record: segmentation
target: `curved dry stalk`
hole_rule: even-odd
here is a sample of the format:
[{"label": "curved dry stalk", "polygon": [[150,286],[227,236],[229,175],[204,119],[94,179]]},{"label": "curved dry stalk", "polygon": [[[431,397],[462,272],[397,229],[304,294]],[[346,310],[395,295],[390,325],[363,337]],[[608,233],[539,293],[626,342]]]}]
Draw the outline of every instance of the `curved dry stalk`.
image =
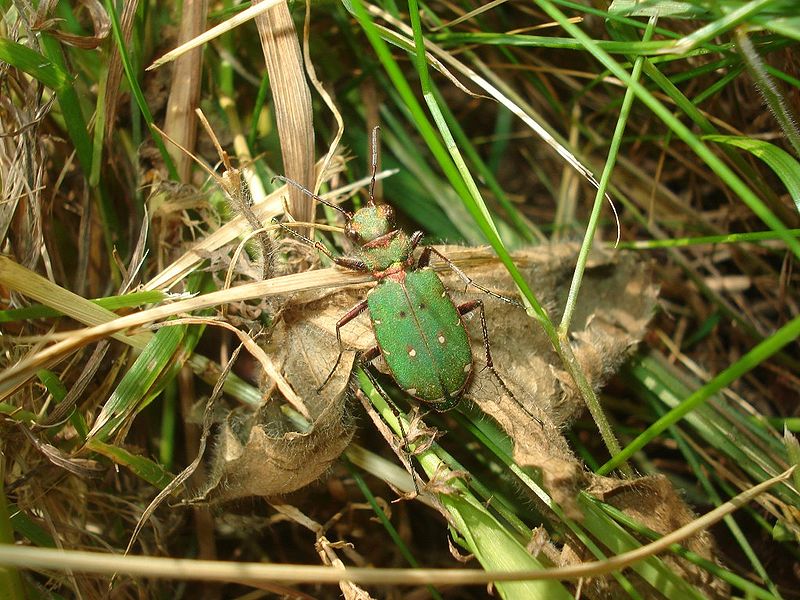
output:
[{"label": "curved dry stalk", "polygon": [[[248,235],[252,229],[246,219],[240,214],[201,240],[184,254],[143,285],[143,289],[152,290],[157,289],[168,290],[184,278],[206,259],[208,255],[238,238]],[[255,216],[264,223],[284,213],[283,199],[287,189],[283,185],[260,200],[255,197],[252,209]],[[365,177],[321,196],[333,202],[338,202],[340,198],[346,198],[356,190],[368,184],[370,177]],[[390,169],[377,174],[376,179],[382,179],[398,172]],[[314,226],[319,229],[324,228],[319,225]]]},{"label": "curved dry stalk", "polygon": [[237,580],[285,582],[304,581],[335,584],[345,580],[360,584],[409,585],[437,584],[444,585],[477,585],[500,581],[543,580],[562,580],[594,577],[620,570],[656,554],[712,525],[765,492],[771,487],[790,478],[795,466],[779,475],[763,482],[744,492],[700,518],[652,543],[610,559],[573,566],[541,570],[512,572],[453,569],[353,568],[342,569],[298,564],[237,563],[232,561],[214,561],[115,555],[97,552],[73,551],[67,552],[46,548],[0,545],[0,564],[13,567],[52,569],[100,573],[124,572],[128,574],[169,579],[216,581]]},{"label": "curved dry stalk", "polygon": [[71,332],[69,339],[65,339],[26,357],[16,364],[0,373],[0,398],[5,397],[36,374],[37,370],[51,365],[75,350],[95,341],[111,336],[137,349],[143,349],[149,341],[151,332],[139,332],[132,335],[125,335],[125,331],[149,325],[173,316],[224,304],[250,299],[289,294],[293,292],[355,284],[370,281],[370,275],[348,273],[332,269],[322,269],[239,286],[231,289],[218,291],[150,309],[121,317],[81,297],[71,293],[4,257],[0,257],[0,283],[11,282],[11,287],[31,298],[50,306],[56,304],[64,314],[95,326]]}]

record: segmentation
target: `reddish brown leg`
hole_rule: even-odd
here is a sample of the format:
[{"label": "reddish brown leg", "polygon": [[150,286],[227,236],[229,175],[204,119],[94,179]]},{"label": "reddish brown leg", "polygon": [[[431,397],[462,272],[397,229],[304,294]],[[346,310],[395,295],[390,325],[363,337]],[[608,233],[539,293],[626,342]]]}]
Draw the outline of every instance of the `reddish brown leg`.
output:
[{"label": "reddish brown leg", "polygon": [[336,361],[332,369],[322,384],[317,389],[318,392],[326,386],[339,366],[344,350],[342,342],[340,329],[358,316],[368,308],[367,300],[365,299],[354,306],[344,315],[337,321],[335,330],[339,351]]},{"label": "reddish brown leg", "polygon": [[472,286],[486,294],[509,304],[523,308],[522,304],[515,300],[497,293],[477,283],[472,279],[461,269],[441,252],[430,246],[426,246],[423,250],[417,265],[420,268],[428,266],[430,259],[432,253],[436,254],[462,281],[465,285],[465,287]]},{"label": "reddish brown leg", "polygon": [[359,358],[359,360],[363,366],[365,366],[380,355],[380,349],[377,345],[363,352]]},{"label": "reddish brown leg", "polygon": [[[491,356],[488,333],[488,329],[485,317],[484,305],[482,300],[476,299],[463,303],[457,307],[458,312],[462,316],[478,308],[480,309],[480,316],[483,338],[483,342],[486,360],[486,368],[488,368],[500,379],[494,368],[493,361]],[[503,386],[509,393],[511,393],[506,387],[504,383]]]},{"label": "reddish brown leg", "polygon": [[[491,356],[487,324],[485,316],[483,301],[475,299],[462,304],[457,307],[458,313],[463,316],[479,307],[484,349],[486,360],[486,364],[485,368],[489,369],[505,391],[510,397],[516,401],[515,397],[495,368],[493,364],[493,360]],[[527,410],[521,403],[517,402],[527,413],[543,427],[541,420]]]}]

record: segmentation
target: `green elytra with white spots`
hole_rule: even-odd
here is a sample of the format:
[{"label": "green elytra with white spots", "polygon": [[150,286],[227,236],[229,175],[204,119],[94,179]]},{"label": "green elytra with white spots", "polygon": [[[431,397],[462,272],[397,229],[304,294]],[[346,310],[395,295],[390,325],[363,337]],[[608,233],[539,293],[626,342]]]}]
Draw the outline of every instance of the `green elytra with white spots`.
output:
[{"label": "green elytra with white spots", "polygon": [[[378,348],[398,385],[412,396],[441,410],[448,410],[457,403],[472,374],[472,356],[469,340],[460,315],[437,274],[428,267],[420,268],[412,255],[421,237],[421,233],[411,237],[394,226],[391,206],[370,204],[358,210],[346,220],[345,234],[357,245],[357,251],[346,266],[354,267],[356,260],[378,280],[378,285],[368,293],[365,307],[361,302],[355,310],[368,309]],[[340,327],[349,320],[352,311],[339,322]]]},{"label": "green elytra with white spots", "polygon": [[437,274],[428,267],[416,271],[406,272],[403,283],[385,278],[367,296],[370,316],[378,345],[395,381],[409,394],[442,410],[452,408],[458,401],[472,373],[472,357],[469,340],[458,312]]}]

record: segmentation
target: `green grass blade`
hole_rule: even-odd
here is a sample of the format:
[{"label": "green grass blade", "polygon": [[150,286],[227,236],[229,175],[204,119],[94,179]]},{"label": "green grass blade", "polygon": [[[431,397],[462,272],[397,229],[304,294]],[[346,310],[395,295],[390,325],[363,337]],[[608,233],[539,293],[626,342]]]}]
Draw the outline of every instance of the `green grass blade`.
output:
[{"label": "green grass blade", "polygon": [[634,91],[638,99],[651,110],[653,114],[659,118],[711,168],[767,226],[781,234],[781,238],[796,257],[800,257],[800,243],[788,234],[785,225],[769,210],[755,193],[685,125],[645,87],[630,76],[621,65],[602,49],[578,27],[571,22],[550,0],[535,0],[536,4],[575,38],[580,41],[589,52],[608,69]]},{"label": "green grass blade", "polygon": [[[430,39],[438,44],[445,46],[450,45],[460,46],[467,44],[494,45],[577,50],[582,50],[582,45],[577,41],[571,38],[559,38],[548,36],[480,32],[478,33],[452,33],[431,35]],[[659,41],[641,42],[623,42],[598,40],[596,45],[611,54],[623,54],[629,56],[638,56],[657,55],[670,46],[672,42]]]},{"label": "green grass blade", "polygon": [[[715,449],[731,464],[737,465],[748,474],[753,481],[762,481],[788,468],[789,463],[784,445],[775,432],[770,431],[765,420],[760,418],[753,418],[751,414],[733,406],[717,394],[685,416],[684,422],[693,429],[704,446]],[[677,369],[655,353],[650,353],[633,362],[626,371],[630,380],[646,402],[656,401],[671,410],[679,407],[683,399],[688,397],[700,386],[692,377],[688,381]],[[772,490],[787,503],[800,504],[798,493],[782,483]]]},{"label": "green grass blade", "polygon": [[[57,404],[64,400],[68,393],[66,388],[57,375],[48,369],[43,369],[37,372],[37,376],[47,389]],[[69,422],[75,429],[79,440],[83,440],[87,437],[88,429],[86,423],[82,415],[77,411],[73,410],[69,417]]]},{"label": "green grass blade", "polygon": [[102,441],[109,437],[144,404],[152,392],[157,380],[173,361],[173,357],[186,333],[186,326],[170,326],[159,329],[127,372],[103,407],[89,435],[89,439],[96,438]]},{"label": "green grass blade", "polygon": [[[2,591],[3,597],[12,600],[23,600],[28,597],[21,577],[19,572],[16,568],[0,566],[0,591]],[[15,543],[13,531],[14,531],[10,518],[6,496],[3,483],[5,473],[0,473],[3,477],[0,480],[0,544],[11,545]]]},{"label": "green grass blade", "polygon": [[69,76],[65,70],[41,54],[32,49],[7,39],[0,38],[0,60],[26,73],[54,91],[59,92],[67,87]]},{"label": "green grass blade", "polygon": [[[583,493],[578,496],[578,502],[584,516],[583,525],[595,538],[600,540],[612,555],[619,555],[642,546],[633,536],[611,520],[595,505],[594,499]],[[656,557],[651,557],[630,566],[638,574],[665,598],[691,598],[700,599],[705,598],[693,586],[679,576],[667,565]]]},{"label": "green grass blade", "polygon": [[[665,248],[683,247],[701,245],[769,241],[780,239],[780,235],[773,231],[762,231],[764,232],[737,233],[691,238],[675,238],[669,239],[621,242],[616,246],[621,249],[651,250]],[[787,232],[796,237],[800,237],[800,229],[792,229]]]},{"label": "green grass blade", "polygon": [[145,457],[134,454],[119,446],[108,444],[97,439],[92,439],[87,443],[87,448],[110,459],[116,464],[127,468],[138,477],[158,489],[164,489],[174,479],[174,475],[165,470],[161,465]]},{"label": "green grass blade", "polygon": [[701,5],[691,2],[676,0],[660,0],[656,2],[643,2],[639,0],[613,0],[608,9],[609,14],[614,15],[685,18],[702,18],[711,16],[708,9]]},{"label": "green grass blade", "polygon": [[137,106],[145,121],[150,131],[154,141],[171,179],[176,182],[180,180],[173,161],[166,148],[160,134],[152,128],[154,121],[145,97],[134,71],[124,40],[116,8],[111,0],[105,0],[104,4],[111,21],[114,40],[117,45],[128,84]]},{"label": "green grass blade", "polygon": [[55,548],[56,544],[51,535],[28,515],[13,504],[8,504],[9,519],[16,533],[28,540],[33,544],[40,547]]},{"label": "green grass blade", "polygon": [[800,162],[780,147],[765,141],[741,136],[709,135],[703,137],[704,140],[738,147],[751,153],[766,163],[781,180],[790,194],[799,213],[800,211]]},{"label": "green grass blade", "polygon": [[[359,472],[355,468],[345,456],[344,460],[351,474],[359,489],[365,497],[370,505],[374,513],[383,526],[390,538],[409,565],[417,569],[420,565],[384,511],[378,503],[376,498]],[[433,598],[442,600],[442,596],[434,587],[429,585],[427,588]]]},{"label": "green grass blade", "polygon": [[[111,311],[139,306],[158,303],[166,299],[168,294],[155,290],[150,291],[139,291],[117,296],[112,296],[90,300],[94,304],[104,309]],[[23,308],[0,310],[0,323],[7,323],[27,321],[32,319],[57,317],[66,314],[54,308],[42,305],[34,305]]]},{"label": "green grass blade", "polygon": [[676,423],[715,394],[764,361],[786,345],[795,340],[800,334],[800,317],[796,317],[771,336],[759,344],[750,351],[680,403],[680,405],[659,419],[623,449],[621,453],[604,464],[596,473],[600,474],[607,474],[623,461],[629,458],[667,428]]},{"label": "green grass blade", "polygon": [[[727,515],[723,520],[755,572],[767,586],[775,597],[780,598],[777,588],[772,581],[749,541],[747,536],[742,530],[732,515]],[[676,428],[670,428],[673,436],[676,440],[679,448],[698,479],[707,496],[713,504],[718,506],[722,504],[723,500],[712,484],[699,458]],[[656,410],[660,413],[666,412],[662,408]]]},{"label": "green grass blade", "polygon": [[755,83],[773,117],[779,125],[785,137],[793,148],[796,156],[800,156],[800,130],[797,124],[797,115],[792,111],[791,106],[787,103],[766,69],[765,62],[756,49],[752,41],[743,28],[737,28],[735,35],[738,51],[749,74]]},{"label": "green grass blade", "polygon": [[[559,334],[563,340],[568,334],[574,310],[577,304],[577,300],[590,251],[592,247],[598,224],[601,210],[606,201],[606,192],[615,164],[633,102],[634,95],[629,88],[625,94],[620,112],[610,144],[605,165],[597,189],[592,209],[581,246],[559,329]],[[642,70],[643,58],[636,58],[631,77],[638,82]],[[652,36],[655,19],[651,18],[649,26],[645,31],[644,37],[645,41]]]},{"label": "green grass blade", "polygon": [[672,47],[665,50],[664,54],[673,53],[682,55],[716,37],[721,36],[738,25],[757,15],[770,5],[781,0],[752,0],[724,13],[723,16],[709,23],[674,43]]},{"label": "green grass blade", "polygon": [[[483,506],[462,496],[454,494],[440,494],[439,499],[449,512],[455,526],[463,537],[468,547],[486,570],[516,570],[544,568],[487,512]],[[568,599],[573,597],[559,581],[541,581],[503,582],[494,584],[501,596],[508,599],[525,598],[534,599]]]},{"label": "green grass blade", "polygon": [[[517,539],[513,532],[504,527],[488,510],[486,506],[473,497],[465,485],[457,479],[449,479],[448,484],[455,490],[451,493],[440,493],[436,496],[449,513],[452,523],[470,552],[474,553],[485,570],[508,570],[543,569],[543,565],[533,557]],[[504,582],[494,584],[503,598],[529,598],[533,599],[572,598],[559,581],[526,581],[510,583]],[[397,414],[385,401],[363,369],[359,368],[357,372],[360,384],[380,414],[398,435],[409,430],[409,424],[405,417]],[[447,477],[448,466],[436,455],[435,446],[416,456],[428,477]]]},{"label": "green grass blade", "polygon": [[[670,547],[670,551],[700,567],[729,584],[754,598],[761,600],[773,600],[777,597],[750,581],[693,552],[678,544],[674,544]],[[601,502],[595,499],[589,498],[604,512],[636,534],[654,541],[662,537],[662,535],[642,525],[617,508]]]}]

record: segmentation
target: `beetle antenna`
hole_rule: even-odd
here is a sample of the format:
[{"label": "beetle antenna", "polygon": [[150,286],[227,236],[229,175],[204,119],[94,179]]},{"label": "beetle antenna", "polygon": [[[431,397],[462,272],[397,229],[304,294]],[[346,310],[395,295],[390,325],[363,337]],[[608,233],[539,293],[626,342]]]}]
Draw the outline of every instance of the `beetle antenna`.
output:
[{"label": "beetle antenna", "polygon": [[374,190],[376,181],[376,177],[378,160],[378,135],[381,127],[377,125],[372,129],[372,145],[371,152],[372,156],[371,167],[371,177],[369,191],[369,202],[372,207],[375,204],[374,197]]},{"label": "beetle antenna", "polygon": [[284,176],[277,175],[272,178],[272,181],[279,180],[286,184],[292,185],[319,202],[329,207],[338,211],[344,215],[346,219],[351,219],[353,215],[350,212],[312,192],[296,181]]}]

